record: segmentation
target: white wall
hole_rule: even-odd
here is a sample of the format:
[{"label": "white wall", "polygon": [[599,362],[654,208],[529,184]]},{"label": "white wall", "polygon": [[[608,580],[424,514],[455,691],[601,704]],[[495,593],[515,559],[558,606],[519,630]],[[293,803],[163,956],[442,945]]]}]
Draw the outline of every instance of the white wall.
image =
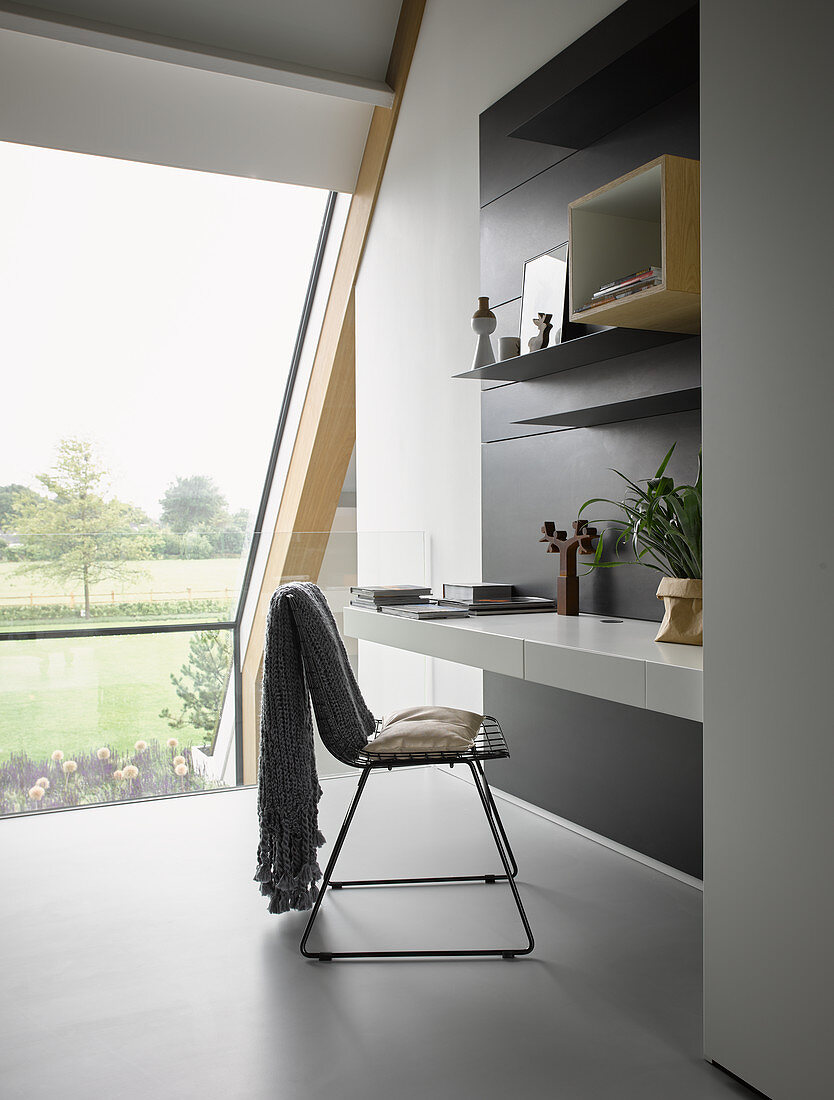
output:
[{"label": "white wall", "polygon": [[703,401],[705,486],[705,1049],[710,1057],[776,1100],[824,1100],[834,1095],[831,1025],[834,1018],[834,892],[831,861],[834,832],[834,733],[830,686],[834,669],[834,519],[832,515],[832,428],[834,409],[830,289],[834,230],[831,202],[831,46],[834,30],[830,6],[811,0],[782,4],[752,0],[702,0]]},{"label": "white wall", "polygon": [[[479,290],[478,114],[618,6],[610,0],[428,0],[423,23],[357,287],[357,496],[359,528],[363,530],[423,530],[427,533],[429,582],[479,580],[481,520],[479,396],[477,384],[450,378],[470,365],[475,343],[469,324]],[[415,658],[410,680],[400,662],[396,679],[381,670],[378,653],[361,648],[362,684],[370,697],[402,705],[425,689],[423,658]],[[437,661],[428,678],[428,696],[439,703],[481,708],[481,673]],[[395,556],[382,584],[401,580]]]}]

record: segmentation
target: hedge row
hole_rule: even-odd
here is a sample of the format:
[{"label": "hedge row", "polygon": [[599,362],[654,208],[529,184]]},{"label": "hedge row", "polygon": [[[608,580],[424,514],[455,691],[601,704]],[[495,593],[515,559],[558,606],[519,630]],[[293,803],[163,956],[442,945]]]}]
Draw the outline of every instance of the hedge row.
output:
[{"label": "hedge row", "polygon": [[182,617],[188,616],[197,619],[220,617],[227,618],[233,613],[228,601],[214,599],[169,601],[93,604],[90,620],[85,620],[81,613],[84,607],[72,607],[68,604],[14,605],[0,607],[0,623],[11,623],[54,621],[83,621],[111,619],[136,619]]}]

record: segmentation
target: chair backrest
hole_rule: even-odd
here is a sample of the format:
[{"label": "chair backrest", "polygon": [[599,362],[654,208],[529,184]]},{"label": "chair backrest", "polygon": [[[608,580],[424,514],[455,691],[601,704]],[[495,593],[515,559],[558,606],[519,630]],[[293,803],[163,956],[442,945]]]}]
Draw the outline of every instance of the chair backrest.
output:
[{"label": "chair backrest", "polygon": [[366,704],[354,674],[337,626],[325,596],[318,586],[308,582],[292,582],[276,590],[272,600],[285,600],[288,604],[303,662],[305,683],[311,699],[321,740],[331,755],[346,764],[355,763],[357,755],[375,729],[375,719]]}]

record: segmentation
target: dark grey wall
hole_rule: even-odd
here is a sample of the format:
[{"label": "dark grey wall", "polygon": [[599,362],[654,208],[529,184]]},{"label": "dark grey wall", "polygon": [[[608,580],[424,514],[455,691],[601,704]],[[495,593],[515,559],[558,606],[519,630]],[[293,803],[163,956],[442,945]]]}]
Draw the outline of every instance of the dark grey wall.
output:
[{"label": "dark grey wall", "polygon": [[[511,581],[525,594],[555,596],[558,555],[548,555],[538,540],[543,520],[551,520],[568,529],[585,499],[617,493],[622,484],[609,467],[648,477],[673,440],[697,439],[701,425],[698,411],[584,429],[572,429],[490,443],[482,445],[482,473],[484,492],[483,571],[485,580]],[[580,607],[583,612],[643,619],[662,619],[662,604],[655,595],[660,575],[649,569],[629,564],[616,568],[595,571],[580,581]],[[694,477],[697,466],[697,442],[668,467],[678,477]],[[595,519],[608,519],[614,510],[604,505],[595,505],[586,514]],[[488,391],[482,398],[484,405],[497,391]],[[518,388],[530,384],[520,383],[507,388]],[[585,569],[580,556],[580,573]]]},{"label": "dark grey wall", "polygon": [[[669,471],[681,480],[695,477],[700,441],[700,413],[677,413],[589,428],[561,430],[512,423],[569,408],[588,408],[626,398],[646,385],[699,386],[701,345],[693,338],[529,382],[484,384],[482,397],[483,579],[513,582],[524,594],[555,595],[558,556],[546,554],[538,539],[545,519],[569,529],[582,503],[593,496],[618,497],[622,484],[610,469],[618,469],[637,480],[651,476],[672,442],[678,447]],[[691,874],[701,874],[701,725],[485,673],[485,708],[504,722],[516,752],[495,778],[502,788]],[[567,203],[664,153],[699,158],[698,86],[687,88],[578,151],[510,139],[506,135],[541,109],[546,70],[555,81],[557,58],[486,111],[481,118],[481,293],[489,295],[498,319],[497,335],[518,335],[523,262],[567,240]],[[663,608],[655,596],[658,574],[640,567],[628,565],[591,574],[581,584],[581,611],[660,621]],[[604,521],[613,511],[601,505],[588,515]],[[615,14],[620,23],[627,17],[628,3]]]},{"label": "dark grey wall", "polygon": [[[484,712],[502,716],[512,756],[494,765],[489,776],[503,790],[695,876],[702,875],[701,758],[701,724],[490,673],[485,679]],[[691,807],[691,812],[680,813],[681,806]]]},{"label": "dark grey wall", "polygon": [[[617,496],[622,483],[609,470],[615,468],[637,479],[651,476],[668,448],[677,441],[676,457],[670,469],[677,477],[694,477],[700,443],[699,413],[663,415],[611,426],[563,431],[512,423],[567,408],[585,408],[627,398],[630,391],[652,383],[699,385],[700,357],[698,340],[687,340],[544,379],[486,387],[482,396],[484,577],[511,579],[527,594],[554,593],[557,557],[547,555],[537,541],[542,521],[550,519],[568,530],[582,503],[592,496]],[[528,178],[516,178],[515,187],[481,207],[481,289],[497,305],[498,335],[518,334],[523,262],[567,238],[567,205],[572,200],[663,153],[699,157],[698,89],[692,86],[591,145]],[[582,584],[580,606],[583,611],[659,620],[663,613],[654,595],[657,577],[649,571],[626,567],[597,573]],[[505,160],[499,177],[507,184],[512,178],[507,143],[493,143],[496,157]],[[613,512],[602,507],[593,516],[603,520]],[[528,171],[526,159],[519,159],[519,172]],[[522,95],[516,113],[525,114]]]}]

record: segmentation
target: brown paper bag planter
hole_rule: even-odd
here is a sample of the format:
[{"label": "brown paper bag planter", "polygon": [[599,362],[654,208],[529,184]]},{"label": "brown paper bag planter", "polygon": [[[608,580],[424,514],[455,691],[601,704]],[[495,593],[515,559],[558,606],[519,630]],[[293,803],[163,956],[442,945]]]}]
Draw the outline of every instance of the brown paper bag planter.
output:
[{"label": "brown paper bag planter", "polygon": [[657,598],[663,600],[665,608],[664,617],[655,640],[659,642],[667,642],[703,646],[703,616],[702,581],[694,579],[682,579],[663,577],[657,589]]}]

